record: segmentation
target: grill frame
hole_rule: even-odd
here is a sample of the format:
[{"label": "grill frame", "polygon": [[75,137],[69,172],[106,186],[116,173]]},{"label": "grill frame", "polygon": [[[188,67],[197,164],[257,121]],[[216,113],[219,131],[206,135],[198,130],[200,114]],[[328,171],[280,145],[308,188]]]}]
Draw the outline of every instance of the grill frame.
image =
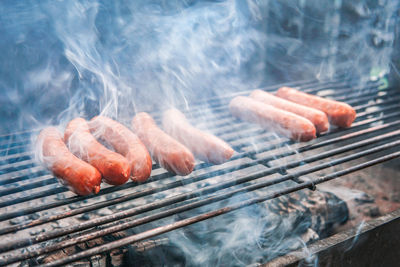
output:
[{"label": "grill frame", "polygon": [[[118,224],[117,220],[124,219],[173,204],[182,203],[183,205],[158,213],[169,217],[177,209],[182,211],[200,204],[228,198],[239,192],[243,193],[290,180],[297,182],[294,186],[269,194],[262,198],[248,200],[225,208],[204,213],[194,217],[105,244],[54,262],[50,266],[67,263],[101,253],[169,231],[263,201],[306,188],[313,189],[318,184],[400,156],[400,152],[388,153],[375,159],[366,161],[349,168],[309,181],[302,180],[302,176],[342,163],[381,151],[385,151],[400,145],[400,141],[388,142],[387,140],[400,135],[400,129],[338,148],[327,151],[322,157],[326,158],[376,143],[375,147],[317,165],[301,171],[287,173],[288,169],[296,168],[305,163],[317,162],[321,158],[321,154],[311,156],[286,164],[275,166],[270,164],[277,156],[286,157],[346,141],[400,126],[400,112],[390,112],[380,117],[375,116],[380,113],[398,109],[400,105],[393,104],[400,98],[395,88],[383,88],[381,81],[371,81],[366,85],[354,86],[351,81],[310,81],[272,86],[263,90],[274,91],[280,86],[296,86],[308,93],[322,92],[334,88],[334,93],[325,95],[352,104],[359,111],[357,120],[350,129],[332,131],[307,144],[301,144],[289,141],[259,129],[253,129],[264,141],[265,146],[258,147],[257,150],[243,150],[246,146],[246,141],[241,145],[236,145],[235,149],[242,150],[234,156],[230,163],[244,161],[240,166],[233,164],[225,168],[226,172],[258,165],[267,166],[267,170],[237,178],[222,184],[213,185],[166,200],[162,203],[140,206],[133,212],[122,211],[118,216],[112,215],[100,217],[97,224],[95,220],[80,224],[80,228],[74,226],[49,233],[40,234],[32,238],[19,239],[4,246],[0,246],[0,253],[11,251],[16,247],[22,248],[28,245],[43,242],[75,233],[112,222],[108,228],[97,230],[92,233],[81,235],[29,252],[21,253],[17,256],[10,256],[6,253],[0,255],[0,264],[10,263],[45,254],[78,242],[82,242],[145,223],[148,216]],[[30,167],[34,162],[28,158],[32,153],[22,151],[18,154],[18,149],[24,148],[29,142],[20,137],[30,136],[33,132],[25,132],[17,134],[0,136],[0,147],[8,146],[0,152],[0,171],[15,168],[17,173],[11,177],[7,176],[10,172],[0,175],[0,192],[5,195],[13,195],[22,191],[44,187],[50,185],[57,185],[53,189],[26,196],[16,200],[0,201],[0,208],[22,204],[37,197],[64,192],[68,189],[59,186],[54,178],[41,168]],[[25,224],[21,224],[0,229],[0,235],[9,233],[106,207],[138,198],[151,193],[159,193],[162,187],[146,190],[139,191],[117,198],[79,208],[46,218],[37,219]],[[210,99],[206,106],[217,111],[215,128],[206,123],[208,129],[217,129],[216,134],[229,142],[235,139],[224,138],[232,132],[232,122],[238,123],[237,129],[246,124],[231,118],[225,109],[229,100],[236,95],[246,95],[251,91],[244,91],[221,98]],[[98,196],[76,197],[61,200],[38,207],[1,214],[0,221],[10,220],[21,215],[33,214],[37,212],[91,199]],[[219,174],[224,166],[211,166],[200,162],[196,167],[200,175],[173,182],[165,186],[165,190],[181,185],[183,180],[185,185],[191,182],[204,180]],[[243,184],[275,173],[281,176],[273,180],[237,189],[226,194],[212,195],[223,189]],[[103,189],[100,194],[105,195],[139,185],[131,182],[119,187],[110,187]],[[187,117],[204,116],[204,103],[195,103]],[[264,157],[259,155],[289,145],[291,149]],[[151,182],[160,181],[172,176],[162,172],[151,177]],[[3,189],[2,187],[26,181],[26,186]],[[372,106],[369,101],[375,101],[376,106],[386,106],[382,109],[367,111]],[[36,171],[43,180],[39,181],[32,180],[32,169]],[[205,196],[210,196],[185,205],[187,200]],[[362,128],[380,121],[387,122],[380,125]],[[19,158],[23,160],[8,163],[9,159]],[[17,170],[21,167],[29,167],[27,172]],[[342,95],[349,90],[356,93]],[[160,117],[155,113],[156,121]],[[160,166],[152,165],[156,170]],[[391,121],[394,117],[399,120]],[[7,156],[1,153],[12,154]],[[271,139],[278,143],[273,143]]]}]

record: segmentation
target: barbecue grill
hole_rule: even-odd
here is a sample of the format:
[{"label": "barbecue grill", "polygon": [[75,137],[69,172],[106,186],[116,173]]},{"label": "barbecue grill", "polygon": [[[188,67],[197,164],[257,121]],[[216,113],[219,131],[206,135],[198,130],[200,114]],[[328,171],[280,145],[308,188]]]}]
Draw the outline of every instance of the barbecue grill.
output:
[{"label": "barbecue grill", "polygon": [[[231,116],[227,107],[230,99],[238,95],[247,95],[251,91],[245,91],[192,104],[186,115],[198,127],[209,130],[232,145],[236,152],[230,162],[215,166],[199,162],[191,175],[184,177],[176,177],[154,164],[151,178],[141,185],[131,181],[121,186],[103,186],[98,195],[81,197],[75,196],[45,169],[36,164],[31,146],[31,138],[36,132],[21,132],[0,136],[0,265],[15,263],[42,264],[53,266],[76,262],[88,263],[87,259],[96,260],[101,265],[119,265],[112,261],[110,255],[129,246],[155,246],[164,239],[164,233],[182,230],[186,227],[266,201],[301,190],[314,190],[323,183],[399,157],[400,153],[400,95],[398,89],[387,85],[385,78],[375,79],[362,84],[355,83],[343,75],[333,79],[301,81],[272,86],[262,89],[271,92],[284,85],[295,87],[305,92],[349,103],[357,110],[357,118],[350,129],[332,129],[311,142],[303,143],[294,142],[252,124],[237,120]],[[90,248],[70,253],[66,249],[73,245],[94,241],[102,237],[102,243],[91,242]],[[55,258],[50,262],[43,262],[44,257],[60,250],[66,251],[63,257]],[[391,217],[390,221],[398,221],[398,212]],[[140,226],[143,230],[132,232],[126,231]],[[190,211],[191,216],[176,216]],[[344,240],[336,239],[329,247]],[[159,120],[159,113],[153,112],[154,117]],[[154,200],[150,202],[140,201],[147,198]],[[72,218],[80,218],[81,222],[77,223]],[[117,212],[108,212],[112,208],[117,208]],[[119,238],[114,234],[124,232]],[[112,234],[113,238],[103,238]],[[283,261],[288,264],[294,261]],[[251,193],[257,191],[257,196]]]}]

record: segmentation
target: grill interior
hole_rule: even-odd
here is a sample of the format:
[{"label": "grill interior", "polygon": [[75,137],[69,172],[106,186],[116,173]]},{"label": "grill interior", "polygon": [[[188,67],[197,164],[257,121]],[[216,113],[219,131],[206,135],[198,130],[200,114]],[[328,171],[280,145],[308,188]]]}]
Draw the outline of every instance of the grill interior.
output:
[{"label": "grill interior", "polygon": [[[60,184],[48,171],[35,163],[30,145],[33,132],[24,132],[0,136],[0,265],[13,263],[32,258],[38,258],[51,252],[63,249],[75,244],[88,241],[127,229],[140,226],[145,230],[113,240],[53,261],[48,266],[66,264],[144,240],[257,203],[271,199],[303,189],[314,190],[319,184],[400,156],[400,95],[398,89],[386,85],[381,80],[371,81],[359,86],[341,76],[334,80],[320,81],[303,81],[284,85],[298,87],[302,91],[346,102],[352,105],[357,110],[357,118],[350,129],[333,129],[329,132],[308,143],[296,143],[250,124],[237,120],[231,116],[227,107],[231,98],[237,95],[247,95],[250,91],[243,92],[194,104],[186,114],[194,125],[212,132],[229,143],[236,151],[234,157],[227,163],[215,166],[199,162],[191,175],[183,177],[173,176],[154,163],[151,177],[146,183],[138,184],[131,181],[124,185],[116,187],[104,185],[98,195],[77,197]],[[166,222],[162,219],[191,210],[192,216]],[[216,208],[212,204],[229,199],[228,205]],[[275,91],[281,84],[263,89],[267,91]],[[249,192],[258,191],[256,198]],[[80,218],[79,224],[73,218]],[[153,114],[157,121],[159,115]]]}]

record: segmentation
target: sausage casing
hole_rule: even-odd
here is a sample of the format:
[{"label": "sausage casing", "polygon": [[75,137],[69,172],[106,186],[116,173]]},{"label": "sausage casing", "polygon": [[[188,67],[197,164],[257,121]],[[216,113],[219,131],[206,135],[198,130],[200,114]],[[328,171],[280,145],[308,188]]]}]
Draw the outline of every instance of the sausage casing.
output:
[{"label": "sausage casing", "polygon": [[38,158],[53,172],[56,177],[60,178],[61,182],[69,187],[71,191],[72,191],[79,195],[88,195],[92,193],[98,193],[100,189],[101,179],[101,174],[96,168],[78,158],[69,151],[63,140],[62,135],[55,127],[49,127],[42,130],[37,139],[36,144],[36,150]]},{"label": "sausage casing", "polygon": [[316,138],[316,130],[314,125],[307,119],[290,112],[288,112],[260,102],[248,97],[238,96],[231,100],[229,107],[231,112],[234,116],[244,120],[256,123],[269,130],[278,132],[295,140],[304,141],[308,141]]},{"label": "sausage casing", "polygon": [[311,121],[315,126],[318,133],[326,132],[329,128],[329,123],[327,115],[323,111],[313,108],[292,102],[269,93],[261,90],[255,90],[251,93],[250,97],[256,100],[273,106],[277,108],[282,109],[294,113],[307,119]]},{"label": "sausage casing", "polygon": [[167,134],[158,127],[153,119],[149,114],[143,112],[137,114],[132,121],[132,128],[147,148],[152,156],[162,167],[171,172],[180,175],[188,175],[194,170],[195,163],[193,154],[183,145]]},{"label": "sausage casing", "polygon": [[125,183],[129,178],[131,170],[127,159],[121,155],[108,149],[98,142],[90,132],[88,124],[83,118],[76,118],[69,122],[65,130],[64,137],[71,152],[78,157],[89,163],[99,170],[106,182],[113,185],[120,185]]},{"label": "sausage casing", "polygon": [[202,131],[192,126],[188,121],[183,113],[176,109],[169,109],[163,113],[163,127],[166,132],[187,147],[195,156],[204,161],[213,163],[214,164],[220,164],[226,162],[232,157],[234,150],[225,142],[219,138],[211,134]]},{"label": "sausage casing", "polygon": [[277,96],[281,97],[293,102],[314,108],[322,111],[326,113],[331,123],[337,126],[345,128],[350,127],[356,117],[356,111],[349,105],[345,103],[327,99],[305,93],[292,88],[286,87],[282,87],[277,91]]},{"label": "sausage casing", "polygon": [[148,151],[144,145],[137,136],[129,129],[123,125],[107,117],[101,116],[95,116],[89,123],[90,130],[93,135],[100,138],[111,145],[115,151],[123,155],[128,161],[131,168],[131,176],[132,180],[140,182],[147,180],[151,173],[152,167],[152,161]]}]

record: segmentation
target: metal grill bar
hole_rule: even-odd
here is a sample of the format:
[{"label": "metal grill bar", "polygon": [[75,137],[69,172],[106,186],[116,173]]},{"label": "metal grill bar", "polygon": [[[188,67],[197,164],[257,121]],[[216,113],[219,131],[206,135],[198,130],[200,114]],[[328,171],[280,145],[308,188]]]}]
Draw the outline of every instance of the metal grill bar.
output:
[{"label": "metal grill bar", "polygon": [[[25,187],[18,187],[18,189],[14,189],[3,192],[2,191],[3,195],[18,192],[18,190],[22,191],[26,189],[34,188],[38,186],[42,186],[47,185],[54,183],[56,183],[56,180],[52,179],[54,180],[49,179],[35,184],[31,184]],[[20,181],[26,179],[28,179],[28,177],[26,176],[22,178],[20,176],[14,179],[13,178],[3,179],[6,181],[2,181],[0,177],[0,185],[3,184],[15,182]],[[360,117],[375,113],[378,111],[374,111],[372,112],[364,112],[360,113]],[[390,108],[395,108],[391,106]],[[385,109],[381,110],[384,111]],[[389,109],[389,107],[386,108]]]},{"label": "metal grill bar", "polygon": [[[121,219],[164,206],[188,199],[195,196],[207,193],[206,189],[195,191],[168,199],[168,198],[160,202],[159,206],[153,203],[148,205],[144,205],[133,209],[123,211],[106,216],[101,217],[79,225],[75,225],[55,231],[42,234],[32,238],[17,240],[5,244],[0,248],[0,252],[2,252],[19,247],[44,241],[78,231],[84,230],[89,228]],[[293,168],[305,163],[309,163],[336,155],[344,152],[353,150],[357,148],[372,144],[390,138],[395,137],[400,135],[400,129],[383,135],[374,137],[345,146],[330,150],[319,154],[281,165],[275,167],[262,172],[261,176],[257,175],[245,180],[247,181],[278,172],[283,169]],[[233,179],[235,180],[225,183],[221,183],[215,188],[217,190],[241,183],[241,179]],[[326,168],[334,165],[334,161],[321,164],[319,168]],[[18,226],[2,229],[0,233],[14,231]],[[353,155],[364,155],[362,152]],[[314,170],[315,167],[312,167],[307,170]],[[293,179],[298,177],[291,175]],[[344,157],[342,159],[348,159],[348,157]],[[41,222],[38,219],[36,223]],[[25,228],[23,225],[21,229]],[[258,161],[264,161],[263,159]],[[278,182],[282,182],[280,179]]]},{"label": "metal grill bar", "polygon": [[[52,181],[55,182],[55,180]],[[7,204],[9,204],[8,202]],[[46,180],[46,182],[47,182],[47,181]]]},{"label": "metal grill bar", "polygon": [[[362,95],[363,98],[360,98],[360,94],[356,93],[352,94],[346,94],[343,97],[343,93],[347,93],[351,88],[343,88],[334,92],[330,92],[329,94],[325,94],[324,97],[328,97],[343,101],[346,99],[353,98],[358,102],[375,99],[377,97],[376,90],[379,86],[379,84],[375,84],[368,87],[368,89],[375,89],[374,93],[367,90]],[[212,107],[213,112],[219,111],[217,114],[213,113],[212,114],[208,113],[204,113],[204,109],[194,110],[192,109],[186,113],[188,117],[196,117],[201,116],[207,119],[221,119],[225,118],[230,117],[230,114],[226,107],[230,99],[230,98],[217,105],[219,106]],[[308,93],[314,93],[318,92],[318,89],[313,88],[309,90],[301,90]],[[392,90],[393,96],[396,96],[395,90]],[[248,95],[248,93],[242,93],[239,95]],[[324,87],[323,89],[328,89]],[[390,95],[390,91],[388,94]],[[158,115],[156,118],[160,116]]]},{"label": "metal grill bar", "polygon": [[387,161],[396,158],[400,157],[400,152],[396,152],[385,156],[380,157],[374,160],[369,161],[341,171],[335,172],[331,174],[312,181],[309,181],[304,183],[287,189],[281,190],[263,197],[255,198],[245,201],[210,212],[206,213],[170,224],[163,226],[138,234],[134,235],[93,248],[64,258],[45,265],[47,267],[56,266],[73,262],[77,260],[81,259],[127,245],[136,242],[143,240],[186,226],[208,219],[224,214],[258,203],[284,195],[322,183],[359,170]]},{"label": "metal grill bar", "polygon": [[[298,185],[283,189],[291,192],[305,188],[311,188],[315,185],[309,181],[305,182],[297,179],[301,176],[369,155],[391,149],[400,145],[400,141],[392,141],[400,135],[400,112],[386,113],[400,107],[398,92],[392,88],[377,88],[383,84],[379,82],[372,82],[367,86],[359,87],[360,93],[347,94],[351,87],[348,82],[331,81],[323,84],[317,83],[309,83],[310,88],[305,91],[343,100],[356,106],[358,118],[350,129],[342,130],[335,130],[323,135],[313,143],[304,145],[292,142],[256,128],[243,129],[244,123],[233,120],[226,108],[226,104],[232,96],[216,99],[210,102],[211,112],[204,113],[201,103],[186,115],[190,118],[200,116],[208,120],[204,127],[216,130],[217,134],[226,140],[237,144],[234,148],[240,150],[228,164],[217,166],[202,164],[196,166],[196,176],[185,178],[156,187],[87,205],[76,209],[47,216],[42,216],[38,219],[0,229],[0,235],[6,234],[95,210],[182,186],[182,184],[190,184],[210,178],[220,174],[259,165],[268,166],[271,160],[317,149],[366,135],[374,134],[374,136],[358,142],[325,151],[317,156],[313,155],[298,160],[245,174],[240,174],[229,180],[140,206],[97,218],[84,223],[37,235],[36,237],[17,239],[0,247],[0,252],[12,250],[58,238],[55,244],[43,244],[30,252],[22,251],[12,256],[5,254],[0,256],[0,264],[12,263],[61,249],[76,243],[82,242],[147,223],[188,210],[193,209],[240,194],[252,191],[289,180],[297,181]],[[0,150],[0,173],[6,173],[0,179],[0,195],[4,196],[52,185],[57,187],[37,192],[19,198],[0,201],[0,207],[17,204],[66,191],[65,187],[59,187],[56,180],[40,167],[36,169],[36,174],[32,177],[34,162],[31,158],[32,152],[26,150],[25,144],[32,132],[24,132],[20,138],[13,135],[0,136],[0,149],[8,147],[8,150]],[[48,203],[44,205],[12,211],[0,215],[0,221],[49,209],[127,189],[138,184],[131,182],[122,186],[103,188],[98,196],[75,197]],[[249,186],[245,183],[270,175],[280,173],[287,169],[296,168],[305,163],[319,163],[306,169],[272,178],[267,181],[259,181]],[[105,249],[100,246],[57,262],[70,262],[76,260],[76,256],[83,258],[100,253],[95,249]],[[252,134],[261,150],[248,150],[246,143],[245,134]],[[317,161],[361,148],[364,150],[323,163]],[[164,172],[152,177],[148,183],[172,177],[170,174]],[[164,209],[155,214],[133,219],[124,219],[157,209]],[[153,236],[157,231],[153,229],[134,236],[145,239]],[[273,151],[266,155],[259,153],[289,144],[287,151]],[[91,232],[66,239],[67,234],[76,233],[90,228]],[[184,220],[165,226],[168,232],[178,227]],[[106,244],[107,251],[126,238]],[[379,160],[388,160],[399,156],[394,152],[391,157],[383,156]],[[366,128],[369,124],[381,121],[381,124]],[[277,86],[270,86],[268,91],[276,90]],[[221,193],[217,191],[230,188],[228,192]],[[321,91],[329,88],[336,88],[335,91]],[[374,160],[356,166],[366,166]],[[101,225],[105,227],[97,229],[92,228]],[[217,211],[212,211],[204,214],[213,214]],[[17,186],[18,181],[25,184]],[[172,208],[167,206],[180,204]],[[240,131],[235,136],[236,128]],[[11,179],[9,174],[15,172]],[[188,204],[184,204],[188,200],[192,201]],[[121,218],[126,221],[118,222]],[[377,109],[368,109],[373,106]]]},{"label": "metal grill bar", "polygon": [[[350,138],[355,137],[375,131],[398,125],[400,123],[397,121],[395,122],[389,123],[378,126],[346,135],[324,141],[318,143],[297,148],[297,150],[288,151],[279,155],[280,154],[276,154],[267,159],[263,159],[259,161],[263,163],[275,157],[280,157],[285,156],[292,155],[296,153],[296,151],[303,152],[312,149],[317,148],[337,142]],[[31,222],[29,225],[31,226],[50,221],[74,215],[107,206],[130,200],[138,197],[136,193],[122,198],[114,199],[103,203],[99,203],[92,206],[89,206],[69,212],[65,214],[61,214],[54,216],[50,219],[46,218],[36,221]],[[34,207],[28,210],[0,215],[0,220],[8,219],[16,216],[20,214],[28,214],[39,210],[43,210],[48,209],[55,206],[55,203],[51,203],[51,204],[38,207]],[[81,198],[74,198],[67,203],[64,201],[57,202],[61,205],[72,203],[74,201],[79,201]],[[5,229],[0,229],[0,235],[7,230]],[[246,156],[245,152],[242,156]],[[141,193],[139,196],[143,196]],[[18,228],[14,228],[15,230]]]},{"label": "metal grill bar", "polygon": [[[219,201],[229,198],[240,193],[244,193],[252,191],[295,178],[320,170],[359,158],[368,155],[390,148],[400,145],[400,140],[399,140],[353,154],[301,171],[292,174],[288,174],[278,178],[237,189],[198,201],[175,208],[159,212],[159,213],[123,223],[73,238],[27,253],[22,253],[12,258],[8,258],[6,264],[12,263],[21,260],[37,256],[70,246],[74,244],[86,241],[109,234],[113,233],[157,220],[169,216]],[[265,171],[240,178],[233,181],[220,184],[195,191],[188,194],[168,200],[159,201],[149,205],[149,210],[153,210],[164,206],[168,204],[173,204],[193,197],[204,196],[204,194],[216,192],[218,190],[259,178],[269,174],[269,171]],[[142,206],[134,210],[138,213],[130,215],[132,216],[141,213],[145,207]],[[27,245],[25,243],[20,245]],[[309,186],[315,186],[313,184]],[[1,259],[0,264],[2,264]]]}]

